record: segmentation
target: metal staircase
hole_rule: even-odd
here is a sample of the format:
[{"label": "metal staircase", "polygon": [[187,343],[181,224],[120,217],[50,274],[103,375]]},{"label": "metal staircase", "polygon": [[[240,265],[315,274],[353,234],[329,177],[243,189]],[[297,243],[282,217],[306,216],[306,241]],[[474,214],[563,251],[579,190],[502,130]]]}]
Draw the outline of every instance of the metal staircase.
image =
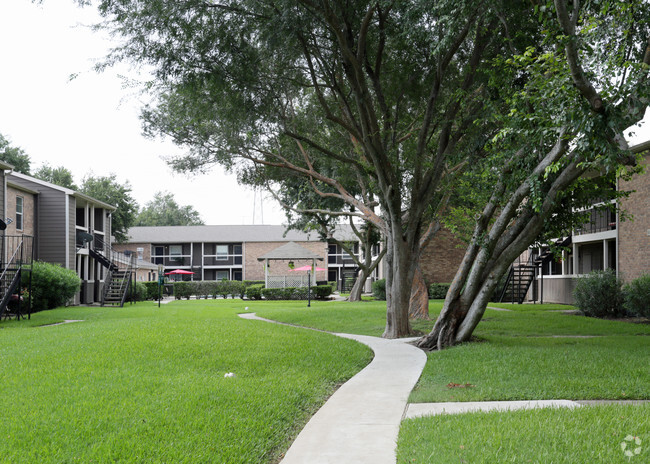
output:
[{"label": "metal staircase", "polygon": [[[1,243],[2,263],[0,277],[0,320],[6,320],[11,318],[20,319],[25,317],[25,311],[29,319],[31,315],[31,267],[33,260],[33,237],[25,235],[15,236],[1,235],[0,239]],[[27,288],[30,299],[24,304],[22,293],[23,288]]]},{"label": "metal staircase", "polygon": [[[504,284],[496,302],[508,302],[522,304],[531,285],[535,278],[537,268],[549,262],[553,258],[553,253],[548,249],[541,254],[534,254],[530,251],[528,259],[525,263],[517,262],[511,266]],[[556,241],[555,245],[559,247],[565,247],[571,245],[571,237]]]},{"label": "metal staircase", "polygon": [[135,255],[131,253],[114,251],[110,245],[105,242],[99,237],[95,235],[94,242],[94,246],[89,249],[89,254],[103,266],[108,270],[106,276],[102,295],[101,304],[103,306],[107,304],[123,306],[128,296],[131,285],[132,275],[135,269]]}]

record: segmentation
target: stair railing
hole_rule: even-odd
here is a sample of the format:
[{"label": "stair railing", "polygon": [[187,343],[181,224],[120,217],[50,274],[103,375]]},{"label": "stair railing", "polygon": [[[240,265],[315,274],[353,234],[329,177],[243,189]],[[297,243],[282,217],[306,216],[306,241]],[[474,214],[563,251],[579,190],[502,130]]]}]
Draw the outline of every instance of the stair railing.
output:
[{"label": "stair railing", "polygon": [[[9,318],[8,306],[12,296],[18,287],[20,291],[23,266],[31,266],[33,261],[33,237],[29,235],[11,236],[6,235],[1,237],[2,241],[2,257],[5,262],[0,277],[0,318]],[[29,296],[28,305],[28,319],[31,315],[31,272],[29,272],[28,291]],[[16,314],[18,320],[21,316],[21,296],[19,291]],[[13,250],[11,257],[7,254]]]},{"label": "stair railing", "polygon": [[104,305],[107,295],[111,288],[111,284],[114,274],[118,271],[124,272],[124,277],[120,283],[119,288],[119,292],[121,296],[121,305],[122,307],[128,293],[130,277],[135,268],[135,261],[136,257],[134,253],[128,252],[122,252],[114,250],[110,244],[105,241],[99,236],[95,235],[93,246],[94,251],[100,255],[104,256],[109,264],[107,267],[107,271],[104,282],[104,288],[102,294],[101,304]]}]

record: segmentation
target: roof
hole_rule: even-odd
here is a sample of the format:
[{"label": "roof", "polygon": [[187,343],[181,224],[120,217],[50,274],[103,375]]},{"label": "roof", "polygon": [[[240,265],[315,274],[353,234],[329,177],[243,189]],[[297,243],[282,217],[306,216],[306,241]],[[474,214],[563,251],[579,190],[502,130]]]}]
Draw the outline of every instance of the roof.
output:
[{"label": "roof", "polygon": [[[128,230],[129,242],[134,243],[155,243],[220,242],[224,243],[241,242],[254,242],[321,241],[319,234],[315,232],[308,233],[294,230],[287,231],[285,225],[204,225],[200,226],[167,226],[133,227]],[[356,240],[349,227],[345,226],[335,233],[336,237],[341,240]]]},{"label": "roof", "polygon": [[14,166],[3,161],[0,161],[0,170],[13,170],[14,168]]},{"label": "roof", "polygon": [[650,140],[643,142],[633,146],[629,148],[633,153],[637,153],[642,152],[648,150],[650,150]]},{"label": "roof", "polygon": [[[38,192],[38,186],[42,186],[51,189],[59,191],[63,193],[83,200],[109,210],[114,211],[118,208],[114,206],[79,192],[39,179],[17,172],[12,172],[7,176],[8,182],[11,182],[11,178],[24,180],[32,184],[34,190]],[[15,182],[12,183],[16,186]]]},{"label": "roof", "polygon": [[323,260],[323,257],[318,255],[292,241],[258,257],[258,261],[262,261],[267,259],[271,260],[314,259]]}]

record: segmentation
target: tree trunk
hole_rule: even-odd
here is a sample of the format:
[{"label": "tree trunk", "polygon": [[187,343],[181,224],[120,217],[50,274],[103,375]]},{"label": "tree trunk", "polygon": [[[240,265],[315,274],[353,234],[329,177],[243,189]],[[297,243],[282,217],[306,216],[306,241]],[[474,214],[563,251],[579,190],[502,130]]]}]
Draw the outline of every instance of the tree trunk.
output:
[{"label": "tree trunk", "polygon": [[418,265],[415,271],[409,306],[409,317],[412,319],[416,319],[429,320],[429,304],[428,289],[423,274],[419,265]]},{"label": "tree trunk", "polygon": [[386,292],[387,304],[387,322],[383,337],[393,339],[412,335],[409,319],[409,307],[413,277],[418,263],[414,258],[416,254],[411,246],[400,235],[399,237],[392,236],[387,238],[388,251],[386,256],[387,260]]},{"label": "tree trunk", "polygon": [[368,277],[367,270],[361,267],[358,275],[348,297],[348,301],[353,302],[361,301],[361,296],[366,282]]}]

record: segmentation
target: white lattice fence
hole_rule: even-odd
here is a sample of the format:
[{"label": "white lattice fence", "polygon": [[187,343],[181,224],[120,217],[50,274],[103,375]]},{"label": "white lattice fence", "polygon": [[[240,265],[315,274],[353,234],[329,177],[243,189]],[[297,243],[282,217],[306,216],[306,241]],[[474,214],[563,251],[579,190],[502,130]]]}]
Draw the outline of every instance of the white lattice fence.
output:
[{"label": "white lattice fence", "polygon": [[267,288],[276,288],[299,287],[308,287],[308,275],[288,275],[286,276],[268,276]]}]

